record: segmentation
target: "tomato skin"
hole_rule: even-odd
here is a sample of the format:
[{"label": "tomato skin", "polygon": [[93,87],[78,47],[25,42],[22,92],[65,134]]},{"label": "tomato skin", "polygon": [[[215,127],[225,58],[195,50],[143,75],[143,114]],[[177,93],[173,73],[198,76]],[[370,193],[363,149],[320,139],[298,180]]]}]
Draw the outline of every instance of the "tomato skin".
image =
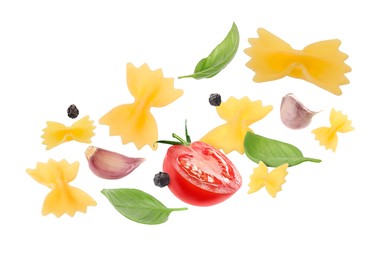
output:
[{"label": "tomato skin", "polygon": [[[169,174],[170,180],[168,187],[175,196],[186,203],[197,206],[210,206],[222,202],[230,197],[241,187],[242,181],[241,177],[237,170],[230,160],[221,152],[215,148],[203,142],[195,142],[188,146],[180,145],[175,145],[169,148],[164,159],[163,166],[163,171]],[[189,176],[179,164],[178,161],[179,156],[191,156],[199,160],[197,164],[200,163],[202,168],[206,168],[207,164],[211,164],[211,169],[215,169],[220,166],[215,165],[216,160],[221,162],[226,168],[231,176],[231,182],[219,183],[215,186],[207,182],[200,183],[200,181]],[[208,151],[216,155],[215,159],[205,154]],[[217,172],[216,175],[220,178],[221,172]]]}]

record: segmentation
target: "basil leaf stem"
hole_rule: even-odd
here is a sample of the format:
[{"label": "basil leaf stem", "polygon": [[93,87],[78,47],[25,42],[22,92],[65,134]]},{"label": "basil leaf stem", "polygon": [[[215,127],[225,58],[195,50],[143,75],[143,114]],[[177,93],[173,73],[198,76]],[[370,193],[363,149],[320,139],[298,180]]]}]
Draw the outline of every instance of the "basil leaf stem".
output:
[{"label": "basil leaf stem", "polygon": [[251,132],[247,132],[244,141],[244,150],[248,158],[257,163],[261,161],[266,165],[270,167],[277,167],[285,163],[289,163],[289,166],[294,166],[307,161],[318,163],[322,161],[319,159],[304,157],[301,151],[296,147],[290,144],[276,140],[271,139],[255,134]]},{"label": "basil leaf stem", "polygon": [[193,74],[184,76],[177,77],[180,79],[183,78],[187,78],[191,77],[196,79],[209,78],[213,77],[226,67],[231,61],[234,57],[238,49],[239,43],[239,32],[237,27],[234,22],[229,32],[225,38],[220,44],[216,46],[214,50],[210,53],[208,57],[201,59],[196,66]]},{"label": "basil leaf stem", "polygon": [[131,220],[139,223],[152,225],[159,224],[166,222],[171,212],[178,211],[187,210],[187,208],[168,208],[165,206],[158,200],[149,194],[137,189],[123,188],[117,189],[103,189],[102,194],[107,197],[107,198],[117,211],[127,218]]}]

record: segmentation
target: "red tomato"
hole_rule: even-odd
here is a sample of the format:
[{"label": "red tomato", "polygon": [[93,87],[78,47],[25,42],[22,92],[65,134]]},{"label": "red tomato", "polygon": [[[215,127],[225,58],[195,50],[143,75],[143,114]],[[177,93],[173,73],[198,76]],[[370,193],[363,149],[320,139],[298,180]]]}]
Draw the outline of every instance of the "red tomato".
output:
[{"label": "red tomato", "polygon": [[168,186],[175,196],[187,203],[198,206],[210,206],[222,202],[230,197],[241,187],[242,181],[241,176],[231,161],[221,152],[217,149],[203,142],[193,142],[192,144],[186,145],[174,145],[169,148],[165,157],[163,165],[163,171],[169,174],[170,182]]}]

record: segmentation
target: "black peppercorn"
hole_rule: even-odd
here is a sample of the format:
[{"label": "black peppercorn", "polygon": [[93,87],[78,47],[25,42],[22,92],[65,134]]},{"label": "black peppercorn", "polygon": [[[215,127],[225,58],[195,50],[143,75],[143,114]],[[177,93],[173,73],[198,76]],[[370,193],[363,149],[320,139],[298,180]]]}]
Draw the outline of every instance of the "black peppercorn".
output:
[{"label": "black peppercorn", "polygon": [[75,105],[73,104],[69,106],[67,110],[68,116],[69,117],[73,119],[77,117],[79,115],[79,111]]},{"label": "black peppercorn", "polygon": [[215,94],[210,94],[209,101],[209,103],[213,106],[219,106],[221,103],[221,98],[220,94],[214,93]]},{"label": "black peppercorn", "polygon": [[169,175],[167,173],[163,172],[160,172],[154,176],[154,184],[159,187],[164,187],[168,185],[170,181]]}]

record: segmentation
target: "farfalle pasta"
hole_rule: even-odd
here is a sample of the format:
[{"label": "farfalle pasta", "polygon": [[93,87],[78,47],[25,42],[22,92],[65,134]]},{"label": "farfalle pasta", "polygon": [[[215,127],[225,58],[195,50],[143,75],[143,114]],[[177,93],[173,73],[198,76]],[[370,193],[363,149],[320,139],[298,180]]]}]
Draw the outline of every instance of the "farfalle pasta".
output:
[{"label": "farfalle pasta", "polygon": [[219,149],[222,149],[225,153],[229,153],[233,151],[236,151],[243,155],[244,152],[244,138],[248,130],[249,131],[253,131],[248,127],[253,123],[262,119],[272,110],[272,106],[263,106],[261,101],[251,101],[247,96],[240,99],[231,97],[216,108],[218,115],[227,122],[213,129],[204,136],[200,141],[207,143]]},{"label": "farfalle pasta", "polygon": [[259,167],[255,168],[253,173],[250,177],[249,188],[248,194],[256,192],[262,188],[265,187],[267,191],[272,197],[276,197],[277,193],[282,190],[282,185],[286,182],[285,177],[287,176],[288,172],[287,173],[288,164],[286,163],[279,166],[274,169],[268,174],[268,168],[261,160],[259,163]]},{"label": "farfalle pasta", "polygon": [[42,163],[38,162],[35,169],[27,169],[26,172],[34,179],[41,184],[50,188],[51,192],[45,198],[42,211],[42,215],[54,214],[57,217],[67,214],[73,217],[77,211],[85,213],[88,206],[96,206],[96,202],[85,192],[68,184],[76,178],[79,166],[79,162],[75,162],[70,165],[66,160],[56,161],[51,159],[46,163]]},{"label": "farfalle pasta", "polygon": [[339,51],[340,41],[336,39],[317,42],[307,46],[302,50],[296,50],[290,47],[290,45],[261,27],[258,31],[259,38],[250,38],[249,41],[252,47],[245,49],[245,53],[252,59],[245,65],[254,71],[255,75],[253,79],[256,82],[262,82],[276,80],[288,76],[305,80],[314,84],[321,88],[330,92],[336,95],[341,95],[342,92],[339,86],[350,83],[344,74],[350,72],[351,68],[344,62],[348,57],[348,55]]},{"label": "farfalle pasta", "polygon": [[345,133],[355,130],[351,125],[352,122],[348,119],[347,115],[341,114],[343,113],[332,108],[330,115],[330,121],[331,127],[322,127],[312,130],[312,132],[315,136],[315,139],[319,141],[320,145],[324,146],[327,150],[330,149],[335,153],[337,146],[338,142],[338,138],[337,133]]},{"label": "farfalle pasta", "polygon": [[91,139],[95,134],[93,130],[96,128],[94,125],[92,120],[89,120],[89,116],[86,116],[75,122],[72,126],[68,127],[63,124],[56,122],[51,121],[47,121],[47,127],[43,129],[44,134],[41,136],[44,140],[43,143],[46,147],[47,150],[57,146],[65,142],[72,141],[74,140],[79,142],[86,143],[91,143]]},{"label": "farfalle pasta", "polygon": [[163,107],[173,102],[183,94],[183,90],[174,88],[174,82],[173,78],[164,78],[161,68],[152,72],[146,63],[138,69],[128,62],[127,67],[127,84],[129,90],[135,99],[134,103],[120,105],[114,108],[102,117],[98,122],[110,126],[110,135],[119,135],[122,140],[122,144],[133,142],[139,150],[144,146],[149,145],[154,151],[157,147],[155,143],[158,139],[158,130],[156,121],[150,111],[151,107]]}]

